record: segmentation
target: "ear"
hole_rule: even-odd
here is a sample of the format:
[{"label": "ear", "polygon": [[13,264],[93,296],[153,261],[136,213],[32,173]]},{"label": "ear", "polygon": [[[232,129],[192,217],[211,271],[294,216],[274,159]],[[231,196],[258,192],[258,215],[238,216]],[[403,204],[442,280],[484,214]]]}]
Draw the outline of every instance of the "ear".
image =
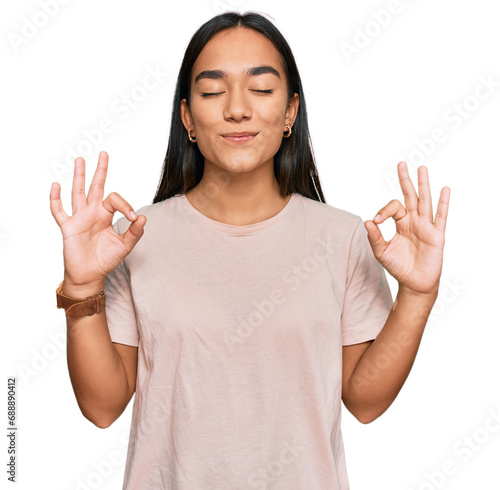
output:
[{"label": "ear", "polygon": [[295,92],[292,98],[291,98],[286,111],[285,118],[288,121],[295,121],[298,113],[299,102],[299,95]]},{"label": "ear", "polygon": [[190,109],[187,103],[186,99],[182,99],[180,105],[180,116],[183,124],[185,128],[188,132],[193,129],[194,129],[194,125],[193,120]]}]

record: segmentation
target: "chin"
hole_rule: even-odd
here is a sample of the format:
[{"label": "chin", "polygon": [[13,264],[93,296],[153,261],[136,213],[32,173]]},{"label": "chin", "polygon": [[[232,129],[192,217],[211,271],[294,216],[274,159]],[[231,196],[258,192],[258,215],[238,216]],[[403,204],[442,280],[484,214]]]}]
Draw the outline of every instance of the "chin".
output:
[{"label": "chin", "polygon": [[262,164],[263,160],[254,157],[249,155],[242,155],[240,151],[240,153],[235,153],[233,156],[229,155],[224,155],[224,157],[212,161],[219,162],[215,165],[229,172],[239,173],[240,172],[247,172],[252,170],[256,168]]},{"label": "chin", "polygon": [[229,172],[238,173],[249,172],[260,166],[262,162],[248,161],[243,161],[239,162],[234,162],[223,165],[223,168]]}]

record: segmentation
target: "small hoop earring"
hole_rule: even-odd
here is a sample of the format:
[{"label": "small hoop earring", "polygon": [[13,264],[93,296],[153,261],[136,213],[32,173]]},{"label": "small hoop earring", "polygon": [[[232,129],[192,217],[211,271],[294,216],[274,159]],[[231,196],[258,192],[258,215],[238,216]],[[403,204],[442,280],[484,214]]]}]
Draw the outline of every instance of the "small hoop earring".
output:
[{"label": "small hoop earring", "polygon": [[295,121],[294,119],[291,123],[287,123],[285,126],[288,130],[288,132],[284,132],[283,137],[285,138],[289,138],[291,136],[292,132],[292,127]]},{"label": "small hoop earring", "polygon": [[195,136],[194,139],[191,135],[191,131],[195,131],[193,130],[189,131],[188,130],[188,135],[190,142],[195,143],[197,140]]}]

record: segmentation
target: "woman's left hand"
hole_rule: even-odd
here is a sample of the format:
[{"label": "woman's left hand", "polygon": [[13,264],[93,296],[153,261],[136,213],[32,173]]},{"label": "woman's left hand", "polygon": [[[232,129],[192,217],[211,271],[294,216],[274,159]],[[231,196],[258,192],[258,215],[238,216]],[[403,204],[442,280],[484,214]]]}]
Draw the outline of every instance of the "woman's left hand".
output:
[{"label": "woman's left hand", "polygon": [[[418,197],[410,179],[405,161],[398,163],[398,175],[405,202],[406,209],[397,198],[391,201],[379,211],[380,217],[365,221],[365,226],[374,255],[382,265],[399,283],[400,288],[410,293],[437,296],[442,267],[446,220],[450,195],[450,187],[442,187],[434,221],[427,168],[423,166],[418,168]],[[395,220],[396,228],[396,234],[389,242],[385,241],[377,224],[384,222],[389,216]]]}]

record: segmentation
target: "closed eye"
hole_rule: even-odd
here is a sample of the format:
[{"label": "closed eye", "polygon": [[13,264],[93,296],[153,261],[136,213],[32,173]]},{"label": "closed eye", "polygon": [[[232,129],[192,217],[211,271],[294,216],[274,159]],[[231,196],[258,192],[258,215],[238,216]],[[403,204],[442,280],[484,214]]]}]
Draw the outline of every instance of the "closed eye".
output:
[{"label": "closed eye", "polygon": [[[202,97],[206,97],[218,95],[225,92],[220,92],[218,93],[202,93],[201,95]],[[272,94],[273,92],[273,90],[253,90],[254,92],[263,93],[267,93]]]}]

